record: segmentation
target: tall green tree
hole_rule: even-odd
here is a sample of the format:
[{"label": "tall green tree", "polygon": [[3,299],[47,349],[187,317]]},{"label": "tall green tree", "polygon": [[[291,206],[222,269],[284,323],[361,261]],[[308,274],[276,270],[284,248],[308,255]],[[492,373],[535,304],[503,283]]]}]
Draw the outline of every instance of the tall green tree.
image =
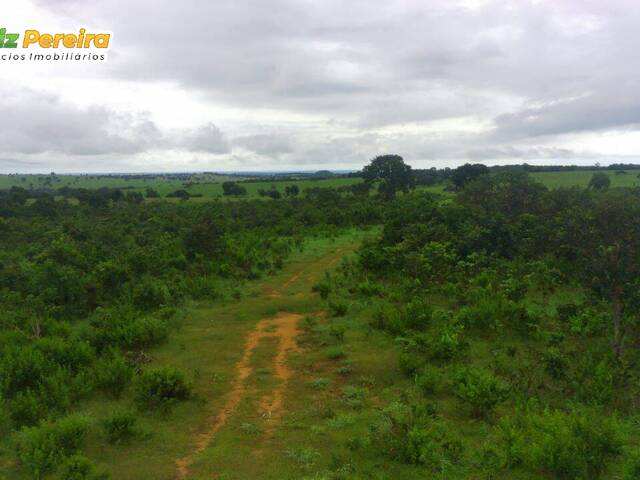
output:
[{"label": "tall green tree", "polygon": [[405,164],[403,158],[398,155],[384,155],[375,157],[363,170],[364,182],[370,185],[379,182],[378,190],[385,200],[390,200],[394,199],[398,191],[406,192],[415,187],[415,181],[411,166]]},{"label": "tall green tree", "polygon": [[476,179],[481,176],[489,173],[489,168],[482,164],[470,164],[468,163],[461,166],[454,170],[451,179],[456,188],[461,189],[468,183]]},{"label": "tall green tree", "polygon": [[576,249],[576,263],[580,270],[580,276],[583,284],[598,297],[611,305],[612,335],[611,345],[614,357],[619,358],[623,351],[624,342],[629,329],[640,313],[640,200],[634,191],[610,191],[594,194],[591,204],[585,205],[580,209],[573,209],[568,212],[574,219],[567,218],[565,224],[577,222],[577,228],[573,230],[581,233],[565,240],[575,244]]}]

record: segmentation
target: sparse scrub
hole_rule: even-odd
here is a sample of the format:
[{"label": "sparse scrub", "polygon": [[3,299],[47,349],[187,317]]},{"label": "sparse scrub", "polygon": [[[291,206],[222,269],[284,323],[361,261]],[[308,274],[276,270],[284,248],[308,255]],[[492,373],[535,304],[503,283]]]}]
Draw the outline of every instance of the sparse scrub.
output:
[{"label": "sparse scrub", "polygon": [[346,353],[342,347],[340,346],[335,346],[327,349],[326,348],[325,354],[326,358],[330,360],[337,360],[342,359],[346,357]]},{"label": "sparse scrub", "polygon": [[320,452],[315,449],[311,447],[295,447],[293,448],[289,448],[285,453],[288,458],[294,462],[300,467],[304,469],[309,469],[314,466],[321,456]]},{"label": "sparse scrub", "polygon": [[498,405],[505,401],[509,395],[509,389],[506,383],[489,372],[483,370],[465,369],[456,375],[454,388],[456,396],[461,402],[471,407],[472,414],[476,416],[483,416],[489,414]]},{"label": "sparse scrub", "polygon": [[333,317],[340,317],[345,316],[349,308],[347,303],[343,301],[335,300],[330,300],[328,305],[330,312]]},{"label": "sparse scrub", "polygon": [[107,480],[111,477],[107,473],[98,468],[91,460],[81,455],[76,454],[66,459],[60,467],[56,478],[59,480]]},{"label": "sparse scrub", "polygon": [[126,410],[120,410],[113,413],[108,417],[102,421],[102,427],[109,443],[115,444],[126,443],[135,437],[138,433],[137,426],[137,419],[134,412]]},{"label": "sparse scrub", "polygon": [[312,380],[309,384],[309,385],[312,389],[319,390],[323,390],[327,389],[330,384],[329,380],[325,378],[317,378],[319,379]]},{"label": "sparse scrub", "polygon": [[88,422],[86,418],[74,416],[65,418],[54,422],[43,422],[37,426],[23,429],[20,432],[15,445],[17,456],[20,461],[35,479],[41,478],[46,474],[55,470],[64,460],[77,452],[80,448],[86,436],[88,429]]},{"label": "sparse scrub", "polygon": [[442,373],[437,367],[430,365],[426,365],[421,369],[419,370],[415,377],[415,383],[418,389],[425,395],[430,395],[437,392],[442,382]]},{"label": "sparse scrub", "polygon": [[185,400],[191,397],[192,393],[192,389],[183,372],[177,369],[168,367],[145,370],[138,380],[137,388],[136,399],[141,406],[154,407],[165,407],[176,401]]}]

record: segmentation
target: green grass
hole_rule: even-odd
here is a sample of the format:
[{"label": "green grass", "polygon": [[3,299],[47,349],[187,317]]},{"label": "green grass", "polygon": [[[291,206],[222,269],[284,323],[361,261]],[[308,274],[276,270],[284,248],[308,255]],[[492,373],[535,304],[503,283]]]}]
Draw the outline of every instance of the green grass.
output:
[{"label": "green grass", "polygon": [[[246,179],[235,177],[206,174],[195,174],[183,181],[175,179],[170,176],[158,176],[154,178],[115,177],[94,175],[0,175],[0,190],[15,186],[28,189],[49,188],[57,189],[65,186],[76,188],[96,189],[102,187],[117,188],[145,193],[147,188],[155,189],[162,197],[181,188],[193,195],[200,195],[207,199],[222,197],[223,192],[221,184],[225,181],[241,181]],[[359,182],[358,178],[344,178],[318,179],[304,178],[299,180],[265,181],[243,181],[242,185],[247,189],[247,195],[237,198],[259,198],[258,190],[262,189],[269,190],[274,186],[283,194],[287,186],[296,185],[302,190],[315,187],[337,187],[349,185]]]}]

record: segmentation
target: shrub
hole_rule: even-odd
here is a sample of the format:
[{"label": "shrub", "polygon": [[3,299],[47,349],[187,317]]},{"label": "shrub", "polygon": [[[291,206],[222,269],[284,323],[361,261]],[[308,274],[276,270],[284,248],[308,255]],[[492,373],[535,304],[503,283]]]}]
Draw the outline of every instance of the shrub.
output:
[{"label": "shrub", "polygon": [[144,311],[150,311],[158,308],[162,305],[170,303],[171,295],[167,286],[155,279],[151,278],[145,278],[138,283],[135,288],[133,294],[133,302],[136,307]]},{"label": "shrub", "polygon": [[348,310],[348,306],[345,302],[339,301],[329,301],[329,307],[332,317],[340,317],[346,315]]},{"label": "shrub", "polygon": [[152,407],[165,406],[174,401],[189,399],[192,393],[192,386],[187,381],[183,372],[178,369],[167,367],[147,370],[143,372],[138,381],[136,398],[140,405]]},{"label": "shrub", "polygon": [[312,388],[316,390],[324,390],[330,385],[330,381],[328,379],[324,378],[319,378],[310,382],[309,385]]},{"label": "shrub", "polygon": [[425,343],[429,354],[432,359],[446,361],[453,359],[461,353],[465,345],[462,340],[462,325],[452,322],[447,322],[436,330],[427,334],[424,334],[420,337],[416,337],[419,343]]},{"label": "shrub", "polygon": [[326,280],[320,282],[316,284],[312,287],[312,291],[318,293],[322,299],[327,299],[331,291],[331,288],[328,282]]},{"label": "shrub", "polygon": [[344,341],[344,337],[346,332],[346,327],[345,327],[341,325],[331,325],[328,332],[330,336],[334,338],[337,342],[341,342]]},{"label": "shrub", "polygon": [[11,408],[10,418],[17,427],[30,426],[36,425],[42,419],[46,418],[49,408],[42,396],[32,389],[29,389],[18,393],[10,404]]},{"label": "shrub", "polygon": [[621,445],[617,430],[613,422],[602,415],[575,412],[569,415],[559,412],[548,412],[538,418],[536,422],[537,437],[532,446],[532,460],[562,479],[592,479],[599,478],[606,464],[607,457],[620,453]]},{"label": "shrub", "polygon": [[16,442],[16,452],[19,459],[35,478],[40,478],[46,473],[53,470],[65,459],[78,451],[86,435],[88,428],[88,421],[82,417],[68,417],[56,422],[44,422],[37,426],[21,430]]},{"label": "shrub", "polygon": [[407,375],[415,375],[421,367],[422,367],[428,362],[425,356],[413,351],[405,351],[400,354],[398,359],[399,363],[399,367],[401,371]]},{"label": "shrub", "polygon": [[364,405],[364,401],[366,394],[366,390],[360,387],[353,385],[346,385],[342,390],[342,397],[341,401],[348,406],[355,409],[361,409]]},{"label": "shrub", "polygon": [[489,297],[484,296],[472,305],[464,307],[458,313],[458,320],[464,325],[472,328],[487,329],[496,329],[504,326],[508,326],[513,328],[517,331],[525,333],[531,328],[531,324],[535,323],[535,319],[531,316],[523,305],[494,295]]},{"label": "shrub", "polygon": [[554,478],[566,480],[594,480],[600,478],[607,465],[608,460],[621,452],[621,442],[616,422],[597,411],[581,409],[569,412],[553,411],[546,411],[540,414],[529,414],[523,413],[512,419],[502,420],[499,430],[507,467],[520,464],[537,473],[542,469]]},{"label": "shrub", "polygon": [[18,392],[30,388],[36,388],[40,378],[44,377],[52,368],[51,364],[46,360],[45,356],[42,352],[31,347],[21,346],[6,348],[0,360],[0,384],[1,392],[5,398],[11,398]]},{"label": "shrub", "polygon": [[405,333],[404,319],[399,310],[395,306],[385,303],[375,312],[371,321],[371,326],[378,329],[386,331],[393,334],[401,334]]},{"label": "shrub", "polygon": [[167,321],[151,317],[147,317],[135,320],[122,328],[119,332],[120,336],[118,344],[128,348],[136,348],[150,346],[159,344],[167,338],[169,331]]},{"label": "shrub", "polygon": [[419,464],[437,471],[442,471],[448,465],[460,461],[463,453],[462,443],[444,425],[433,419],[429,408],[424,408],[420,405],[409,405],[402,403],[393,403],[384,410],[370,427],[370,436],[372,444],[380,450],[383,454],[401,462]]},{"label": "shrub", "polygon": [[110,417],[103,420],[102,427],[108,441],[113,444],[125,443],[131,439],[137,434],[136,425],[137,418],[133,412],[124,410],[114,412]]},{"label": "shrub", "polygon": [[427,329],[431,321],[433,312],[433,307],[432,307],[419,297],[415,297],[404,307],[401,314],[403,318],[403,323],[405,328],[423,331]]},{"label": "shrub", "polygon": [[460,372],[455,379],[455,394],[458,399],[471,407],[472,413],[477,416],[485,415],[489,413],[499,404],[505,401],[508,397],[509,390],[507,384],[489,372],[482,370],[475,370],[467,369]]},{"label": "shrub", "polygon": [[98,470],[94,463],[89,459],[81,455],[73,455],[65,460],[59,469],[57,477],[60,480],[107,480],[110,476],[106,473]]},{"label": "shrub", "polygon": [[640,450],[634,449],[626,456],[624,467],[623,480],[636,480],[640,479]]},{"label": "shrub", "polygon": [[102,389],[117,398],[118,398],[129,383],[132,377],[132,370],[122,355],[118,352],[113,352],[110,358],[105,358],[100,360],[96,363],[95,372],[96,383],[97,387]]},{"label": "shrub", "polygon": [[380,285],[368,279],[358,283],[354,289],[362,295],[367,297],[378,296],[382,296],[382,289]]},{"label": "shrub", "polygon": [[336,347],[331,347],[326,350],[326,357],[331,360],[338,360],[347,356],[343,348],[339,346],[334,346]]},{"label": "shrub", "polygon": [[566,360],[560,349],[556,347],[550,347],[543,353],[542,360],[546,371],[552,378],[557,379],[564,377],[567,366]]},{"label": "shrub", "polygon": [[428,395],[436,393],[441,383],[442,377],[440,369],[431,365],[426,365],[416,374],[415,383],[418,388],[423,394]]}]

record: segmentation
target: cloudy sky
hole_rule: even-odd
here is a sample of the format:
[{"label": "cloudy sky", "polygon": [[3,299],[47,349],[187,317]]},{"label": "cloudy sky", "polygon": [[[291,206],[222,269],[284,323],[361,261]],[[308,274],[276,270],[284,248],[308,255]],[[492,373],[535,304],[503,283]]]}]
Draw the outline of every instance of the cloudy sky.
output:
[{"label": "cloudy sky", "polygon": [[107,62],[0,62],[0,172],[160,171],[305,170],[324,168],[359,168],[376,154],[397,153],[415,167],[454,166],[468,161],[494,164],[527,162],[532,164],[640,162],[640,4],[635,0],[243,0],[166,0],[16,0],[3,9],[2,27],[21,33],[28,28],[43,32],[112,31],[113,36]]}]

